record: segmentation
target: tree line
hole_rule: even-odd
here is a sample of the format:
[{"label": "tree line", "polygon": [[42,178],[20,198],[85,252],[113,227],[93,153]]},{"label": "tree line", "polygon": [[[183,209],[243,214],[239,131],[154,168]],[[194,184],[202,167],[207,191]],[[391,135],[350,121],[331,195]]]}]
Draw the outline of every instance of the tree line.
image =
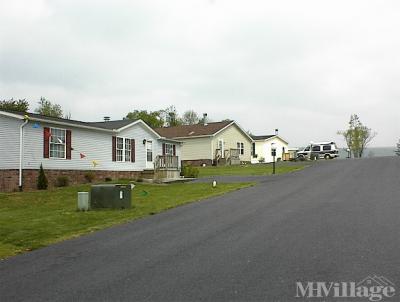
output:
[{"label": "tree line", "polygon": [[[54,117],[70,119],[72,115],[68,112],[64,112],[60,104],[52,103],[52,102],[43,97],[37,102],[37,106],[34,110],[35,113],[47,116]],[[24,112],[24,113],[29,111],[29,102],[25,99],[21,99],[15,100],[12,98],[8,100],[4,100],[0,101],[0,110],[8,110],[20,112]]]},{"label": "tree line", "polygon": [[153,128],[164,127],[169,127],[183,125],[192,125],[202,123],[208,121],[206,115],[200,117],[200,115],[193,110],[187,110],[180,116],[175,107],[176,106],[169,106],[168,108],[154,111],[140,110],[135,110],[128,113],[124,119],[131,119],[135,120],[137,119],[141,119]]},{"label": "tree line", "polygon": [[[169,106],[167,108],[153,111],[141,110],[136,109],[128,113],[123,119],[133,119],[131,120],[141,119],[153,128],[185,125],[192,125],[206,122],[208,120],[206,116],[201,116],[193,110],[187,110],[181,116],[176,110],[175,106]],[[67,113],[62,109],[61,105],[54,103],[43,97],[41,97],[37,104],[37,106],[34,110],[34,112],[45,116],[70,119],[72,114]],[[20,99],[16,100],[12,98],[11,99],[0,101],[0,110],[8,110],[20,112],[28,112],[30,108],[29,103],[26,99]]]}]

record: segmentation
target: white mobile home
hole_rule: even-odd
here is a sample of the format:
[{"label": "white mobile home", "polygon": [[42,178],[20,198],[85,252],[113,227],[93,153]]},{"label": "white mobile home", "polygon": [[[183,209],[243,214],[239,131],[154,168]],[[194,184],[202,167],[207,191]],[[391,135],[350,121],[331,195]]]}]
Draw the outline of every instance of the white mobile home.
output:
[{"label": "white mobile home", "polygon": [[288,142],[276,134],[277,135],[264,135],[258,136],[252,135],[253,141],[254,139],[253,146],[252,156],[251,163],[269,163],[273,162],[272,151],[272,147],[276,148],[276,155],[275,160],[277,161],[284,160],[284,156],[288,151]]},{"label": "white mobile home", "polygon": [[5,111],[0,111],[0,191],[11,191],[24,188],[35,188],[36,184],[37,172],[42,163],[50,184],[54,184],[56,178],[61,175],[69,176],[71,183],[79,183],[85,181],[85,174],[92,171],[98,181],[107,178],[140,178],[143,171],[156,169],[161,170],[174,170],[179,172],[180,166],[180,142],[162,137],[141,120],[125,120],[101,122],[85,122],[51,117],[30,113],[24,113]]}]

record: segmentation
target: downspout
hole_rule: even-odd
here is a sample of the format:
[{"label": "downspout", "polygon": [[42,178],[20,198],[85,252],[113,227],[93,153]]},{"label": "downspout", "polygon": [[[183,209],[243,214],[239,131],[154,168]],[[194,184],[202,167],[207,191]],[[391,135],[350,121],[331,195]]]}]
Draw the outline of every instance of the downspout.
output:
[{"label": "downspout", "polygon": [[25,122],[20,125],[20,132],[19,151],[19,190],[22,191],[22,176],[23,158],[23,128],[29,121],[30,120],[26,119],[23,121]]}]

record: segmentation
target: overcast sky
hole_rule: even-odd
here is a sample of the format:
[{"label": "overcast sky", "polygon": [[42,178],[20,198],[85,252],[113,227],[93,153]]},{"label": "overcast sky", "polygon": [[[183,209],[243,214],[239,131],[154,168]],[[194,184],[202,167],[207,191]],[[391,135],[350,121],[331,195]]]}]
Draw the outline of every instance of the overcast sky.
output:
[{"label": "overcast sky", "polygon": [[0,0],[0,99],[25,98],[30,101],[32,111],[41,96],[62,105],[65,111],[70,111],[73,119],[89,121],[101,120],[106,114],[118,120],[134,109],[158,110],[174,104],[180,113],[190,108],[200,113],[206,112],[213,121],[229,118],[235,120],[245,129],[255,134],[271,134],[276,127],[292,146],[306,145],[309,141],[334,140],[343,146],[343,140],[336,134],[337,130],[346,128],[351,113],[357,113],[365,124],[378,132],[373,146],[392,146],[400,137],[400,1],[384,1],[308,1],[160,0],[94,1],[82,0],[47,1],[39,0]]}]

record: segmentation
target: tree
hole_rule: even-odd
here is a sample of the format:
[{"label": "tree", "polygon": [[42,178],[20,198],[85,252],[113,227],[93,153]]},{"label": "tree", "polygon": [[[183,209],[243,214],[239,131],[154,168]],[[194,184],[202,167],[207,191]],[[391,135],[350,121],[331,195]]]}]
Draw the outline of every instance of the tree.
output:
[{"label": "tree", "polygon": [[29,111],[29,103],[24,99],[20,99],[17,101],[12,98],[10,100],[6,101],[7,100],[0,101],[0,110],[9,110],[21,112],[25,112]]},{"label": "tree", "polygon": [[134,110],[133,112],[129,112],[125,118],[126,119],[130,119],[134,120],[141,119],[151,127],[154,128],[162,127],[164,125],[164,121],[162,117],[161,111],[152,111],[148,112],[147,110]]},{"label": "tree", "polygon": [[42,115],[53,117],[62,118],[63,116],[63,111],[60,105],[58,104],[53,104],[48,100],[47,100],[43,97],[41,97],[39,103],[38,101],[39,107],[35,109],[35,112]]},{"label": "tree", "polygon": [[182,117],[182,123],[185,125],[191,125],[198,124],[199,122],[199,117],[197,113],[195,111],[191,110],[186,110],[188,111],[185,111]]},{"label": "tree", "polygon": [[175,107],[176,106],[171,105],[171,106],[162,111],[163,117],[165,121],[165,126],[170,127],[182,125],[182,121],[179,116]]},{"label": "tree", "polygon": [[397,144],[397,149],[395,150],[395,154],[398,156],[400,156],[400,139],[399,142]]},{"label": "tree", "polygon": [[48,187],[48,181],[43,168],[42,163],[40,166],[39,173],[37,181],[37,188],[40,190],[46,190]]},{"label": "tree", "polygon": [[349,125],[349,129],[345,130],[338,131],[338,134],[343,136],[346,142],[348,147],[355,158],[361,158],[366,147],[378,133],[372,131],[371,129],[366,126],[362,124],[359,118],[356,114],[352,114],[350,118]]}]

